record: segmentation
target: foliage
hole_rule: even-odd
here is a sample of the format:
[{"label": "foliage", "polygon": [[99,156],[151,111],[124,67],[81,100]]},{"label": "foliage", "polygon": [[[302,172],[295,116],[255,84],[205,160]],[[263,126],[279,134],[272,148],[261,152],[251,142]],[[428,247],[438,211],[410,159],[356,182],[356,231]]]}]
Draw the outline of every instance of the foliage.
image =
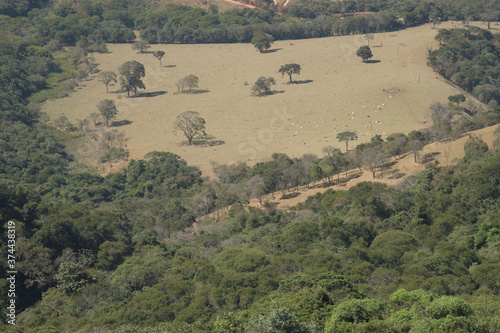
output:
[{"label": "foliage", "polygon": [[261,96],[271,94],[271,86],[276,84],[274,78],[270,77],[260,77],[255,83],[252,87],[252,92],[258,96]]},{"label": "foliage", "polygon": [[292,74],[300,74],[301,68],[301,66],[297,64],[291,63],[293,64],[288,64],[280,66],[279,73],[281,73],[283,77],[285,74],[289,75],[289,82],[292,83]]},{"label": "foliage", "polygon": [[346,151],[348,151],[348,145],[349,141],[357,140],[357,138],[358,138],[356,133],[351,131],[346,131],[337,134],[337,140],[340,142],[345,142],[346,144]]},{"label": "foliage", "polygon": [[141,78],[145,76],[145,71],[144,66],[140,63],[136,61],[127,61],[126,63],[122,64],[119,68],[120,77],[120,81],[122,88],[126,90],[129,97],[131,91],[133,91],[135,96],[137,93],[137,88],[145,89],[145,86],[141,79]]},{"label": "foliage", "polygon": [[174,132],[181,131],[185,135],[188,140],[189,145],[191,145],[194,138],[203,134],[205,134],[205,120],[200,116],[198,112],[192,111],[186,111],[176,117],[174,124]]},{"label": "foliage", "polygon": [[133,43],[132,48],[134,50],[138,50],[141,52],[139,53],[144,53],[147,49],[151,47],[147,41],[142,41],[142,40]]},{"label": "foliage", "polygon": [[162,66],[162,62],[161,64],[162,59],[165,55],[165,52],[163,51],[155,51],[154,53],[153,51],[153,56],[158,59],[160,63],[160,67]]},{"label": "foliage", "polygon": [[100,73],[99,74],[99,79],[106,87],[107,92],[109,92],[109,86],[113,86],[117,81],[117,77],[115,73],[111,71],[104,71]]},{"label": "foliage", "polygon": [[253,37],[251,41],[251,44],[261,53],[270,48],[273,41],[273,39],[271,35],[261,32],[255,32]]},{"label": "foliage", "polygon": [[[429,63],[436,71],[470,93],[474,94],[482,102],[487,104],[493,101],[500,104],[499,84],[498,80],[491,75],[498,66],[499,53],[498,44],[494,42],[496,38],[490,31],[474,27],[470,27],[466,29],[440,29],[437,36],[435,38],[445,45],[436,50],[431,52],[429,56]],[[457,95],[458,100],[452,100],[457,103],[464,101]]]},{"label": "foliage", "polygon": [[106,121],[106,126],[109,126],[109,120],[115,119],[118,112],[118,111],[115,104],[112,100],[105,99],[105,100],[100,101],[98,105],[98,108],[102,116]]},{"label": "foliage", "polygon": [[365,61],[373,57],[373,55],[369,46],[363,45],[365,46],[361,46],[356,52],[356,56],[362,58],[363,62],[367,62]]}]

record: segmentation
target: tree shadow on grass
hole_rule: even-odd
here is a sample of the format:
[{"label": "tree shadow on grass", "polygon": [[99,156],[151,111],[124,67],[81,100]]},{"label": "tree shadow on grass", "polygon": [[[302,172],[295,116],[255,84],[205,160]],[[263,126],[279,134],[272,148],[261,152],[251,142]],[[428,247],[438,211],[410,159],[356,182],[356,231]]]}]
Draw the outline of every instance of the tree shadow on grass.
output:
[{"label": "tree shadow on grass", "polygon": [[187,94],[201,94],[210,92],[209,90],[203,89],[197,90],[199,89],[195,89],[195,90],[188,91],[184,91],[180,93]]},{"label": "tree shadow on grass", "polygon": [[284,90],[276,91],[278,90],[274,90],[272,91],[271,91],[267,93],[263,93],[258,95],[254,95],[254,96],[259,97],[264,97],[273,95],[282,93],[286,92]]},{"label": "tree shadow on grass", "polygon": [[429,153],[425,155],[424,155],[421,161],[422,164],[425,164],[435,160],[438,155],[442,155],[441,154],[440,152],[431,152],[433,153]]},{"label": "tree shadow on grass", "polygon": [[282,200],[294,198],[300,195],[300,192],[291,192],[293,193],[288,193],[281,196],[280,200]]},{"label": "tree shadow on grass", "polygon": [[119,121],[113,121],[111,124],[111,126],[116,127],[128,125],[132,123],[132,121],[128,120],[121,120]]},{"label": "tree shadow on grass", "polygon": [[366,60],[365,63],[378,63],[382,61],[379,60]]},{"label": "tree shadow on grass", "polygon": [[277,48],[273,49],[264,50],[260,53],[272,53],[276,52],[280,50],[282,50],[282,48]]},{"label": "tree shadow on grass", "polygon": [[193,140],[192,143],[193,146],[205,147],[209,147],[221,145],[225,144],[226,143],[222,140]]},{"label": "tree shadow on grass", "polygon": [[291,85],[292,84],[305,84],[313,82],[313,80],[295,80],[297,81],[292,81]]},{"label": "tree shadow on grass", "polygon": [[148,92],[138,93],[136,97],[154,97],[166,94],[168,92],[166,91],[158,91],[154,92]]}]

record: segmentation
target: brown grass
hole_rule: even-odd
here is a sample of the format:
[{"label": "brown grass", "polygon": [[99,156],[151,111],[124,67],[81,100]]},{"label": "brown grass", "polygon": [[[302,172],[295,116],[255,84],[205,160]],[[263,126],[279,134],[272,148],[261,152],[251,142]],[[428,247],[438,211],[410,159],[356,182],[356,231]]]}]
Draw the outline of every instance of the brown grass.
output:
[{"label": "brown grass", "polygon": [[[190,164],[199,166],[206,175],[211,175],[210,161],[221,163],[232,163],[242,161],[252,164],[267,158],[273,153],[282,152],[298,157],[305,153],[321,154],[321,148],[330,145],[345,149],[344,144],[336,141],[336,134],[346,130],[357,131],[359,139],[351,145],[369,141],[372,135],[380,134],[384,137],[395,132],[406,133],[429,125],[428,107],[432,102],[447,102],[447,97],[460,92],[439,78],[426,63],[426,46],[438,44],[433,39],[437,31],[430,24],[397,32],[376,34],[370,44],[377,63],[363,63],[355,55],[356,50],[365,43],[362,35],[275,42],[270,53],[260,54],[249,44],[165,45],[153,45],[150,51],[161,50],[166,52],[162,68],[151,53],[143,54],[133,51],[130,44],[108,44],[109,54],[94,54],[101,70],[117,71],[122,63],[133,59],[143,63],[146,69],[145,92],[156,96],[127,98],[125,93],[107,93],[103,84],[96,79],[85,82],[70,97],[46,102],[43,109],[54,119],[64,114],[73,124],[98,110],[96,106],[101,99],[115,99],[119,112],[117,120],[128,120],[133,123],[117,128],[124,131],[131,157],[137,159],[152,151],[169,151],[178,154]],[[184,145],[185,138],[172,132],[172,123],[179,113],[190,110],[197,111],[206,119],[207,132],[226,144],[206,147]],[[273,89],[279,93],[264,97],[251,97],[251,87],[259,76],[273,76],[278,82]],[[199,77],[199,89],[207,92],[196,94],[176,94],[175,82],[191,73]],[[281,78],[277,70],[285,63],[299,63],[302,67],[302,73],[293,77],[304,84],[287,84],[288,77]],[[451,22],[441,24],[440,28],[451,28]]]}]

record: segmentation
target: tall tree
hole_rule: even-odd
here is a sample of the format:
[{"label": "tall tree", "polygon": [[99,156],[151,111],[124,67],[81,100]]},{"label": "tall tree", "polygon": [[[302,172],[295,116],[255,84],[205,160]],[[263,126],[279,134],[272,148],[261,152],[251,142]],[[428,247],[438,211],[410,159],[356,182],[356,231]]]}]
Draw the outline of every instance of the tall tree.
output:
[{"label": "tall tree", "polygon": [[301,67],[300,65],[294,63],[290,64],[282,65],[279,70],[279,74],[280,72],[282,74],[282,78],[286,73],[289,77],[289,83],[292,83],[292,74],[296,74],[300,75]]},{"label": "tall tree", "polygon": [[362,58],[363,62],[367,62],[365,61],[373,57],[373,55],[369,46],[362,46],[356,51],[356,55],[361,58]]},{"label": "tall tree", "polygon": [[337,134],[337,138],[339,142],[345,142],[346,146],[346,153],[348,150],[348,145],[349,141],[357,140],[358,138],[356,132],[349,131],[345,131]]},{"label": "tall tree", "polygon": [[101,114],[105,119],[106,121],[106,126],[109,126],[109,120],[113,119],[115,118],[118,111],[115,104],[112,100],[105,99],[105,100],[100,101],[98,105],[98,108]]},{"label": "tall tree", "polygon": [[134,91],[135,96],[138,88],[145,89],[145,86],[141,79],[141,78],[145,76],[145,71],[144,66],[140,63],[136,61],[129,61],[119,66],[119,72],[121,76],[120,81],[122,88],[127,91],[127,96],[130,96],[130,91]]},{"label": "tall tree", "polygon": [[195,111],[186,111],[176,117],[174,124],[174,133],[180,130],[186,137],[188,140],[190,146],[192,141],[197,135],[204,134],[205,126],[205,120],[201,117],[199,113]]},{"label": "tall tree", "polygon": [[163,51],[155,51],[153,54],[153,56],[157,58],[160,62],[160,67],[162,67],[162,62],[161,62],[163,57],[165,56],[165,52]]},{"label": "tall tree", "polygon": [[365,37],[364,38],[367,42],[367,46],[369,47],[370,40],[373,40],[374,39],[374,35],[372,34],[367,34],[363,36]]},{"label": "tall tree", "polygon": [[100,81],[105,84],[107,92],[109,92],[108,87],[114,85],[114,83],[117,83],[117,76],[114,72],[110,71],[104,71],[99,74],[99,81]]}]

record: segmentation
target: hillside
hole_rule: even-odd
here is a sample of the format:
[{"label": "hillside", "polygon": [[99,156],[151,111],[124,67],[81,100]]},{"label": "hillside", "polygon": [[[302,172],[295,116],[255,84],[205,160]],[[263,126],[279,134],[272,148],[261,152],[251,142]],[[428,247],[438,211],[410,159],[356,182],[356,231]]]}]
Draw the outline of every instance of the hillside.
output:
[{"label": "hillside", "polygon": [[[241,161],[253,164],[276,152],[285,152],[291,156],[298,156],[307,153],[320,154],[323,147],[330,145],[345,149],[335,138],[337,131],[355,130],[359,135],[357,143],[368,142],[375,133],[384,136],[394,132],[406,133],[430,125],[428,110],[430,103],[447,101],[447,97],[459,92],[442,80],[426,65],[427,47],[438,45],[434,38],[436,31],[430,24],[397,32],[376,34],[372,46],[374,63],[363,63],[354,55],[357,48],[365,43],[362,36],[351,36],[276,42],[271,53],[260,54],[247,44],[213,45],[154,45],[150,50],[162,50],[166,52],[163,69],[151,54],[139,54],[128,44],[108,44],[109,54],[93,54],[101,70],[117,71],[118,67],[126,61],[135,60],[143,63],[146,69],[145,92],[155,97],[126,98],[123,93],[112,92],[107,94],[104,85],[96,79],[86,82],[67,98],[48,101],[42,110],[54,119],[64,114],[73,124],[97,111],[96,104],[103,99],[113,99],[119,109],[118,120],[128,120],[132,124],[116,128],[124,132],[131,158],[141,158],[150,151],[170,151],[176,153],[193,165],[199,166],[206,175],[211,173],[211,160],[226,164]],[[183,111],[198,111],[206,121],[207,132],[225,144],[209,147],[189,147],[182,144],[185,138],[172,132],[172,122]],[[259,76],[272,76],[277,79],[276,94],[261,98],[252,96],[250,88]],[[199,89],[204,93],[177,95],[176,81],[190,74],[200,77]],[[287,78],[281,78],[277,72],[281,65],[294,62],[302,65],[301,75],[293,77],[304,84],[287,84]],[[447,22],[441,27],[450,27],[457,23]]]},{"label": "hillside", "polygon": [[[391,186],[397,186],[403,183],[408,177],[415,176],[420,172],[424,170],[426,163],[415,163],[413,155],[408,153],[403,158],[399,159],[380,175],[375,179],[367,169],[360,172],[357,170],[351,170],[348,175],[357,174],[355,178],[343,182],[339,185],[324,187],[313,186],[311,189],[311,185],[300,187],[298,195],[288,199],[282,199],[280,195],[266,195],[262,200],[277,204],[278,208],[282,209],[295,206],[299,203],[304,202],[309,196],[313,196],[317,193],[322,193],[328,189],[339,190],[346,190],[362,182],[370,181],[385,184]],[[444,142],[437,142],[424,146],[420,153],[421,156],[432,156],[427,163],[436,161],[441,166],[451,166],[464,157],[464,146],[471,135],[481,139],[491,148],[496,138],[494,132],[498,129],[498,125],[489,127],[464,134],[460,139],[454,140],[448,140]],[[249,202],[249,206],[260,207],[259,200],[254,199]],[[391,159],[389,163],[395,159]]]}]

